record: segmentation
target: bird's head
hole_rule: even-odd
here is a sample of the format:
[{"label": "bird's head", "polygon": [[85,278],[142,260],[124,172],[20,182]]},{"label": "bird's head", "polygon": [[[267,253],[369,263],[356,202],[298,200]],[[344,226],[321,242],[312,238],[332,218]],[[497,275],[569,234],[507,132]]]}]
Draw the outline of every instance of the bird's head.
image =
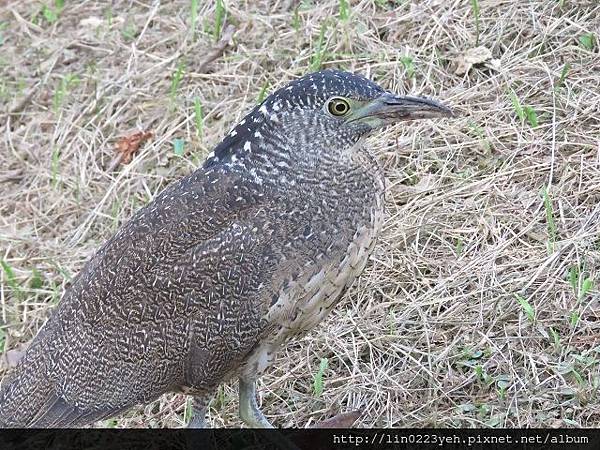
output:
[{"label": "bird's head", "polygon": [[400,96],[387,91],[365,77],[347,72],[332,70],[325,70],[304,76],[275,91],[256,107],[238,124],[215,150],[216,159],[227,157],[233,147],[235,159],[273,145],[308,151],[318,151],[348,148],[372,131],[393,123],[418,119],[452,116],[452,111],[447,107],[433,100],[422,97]]}]

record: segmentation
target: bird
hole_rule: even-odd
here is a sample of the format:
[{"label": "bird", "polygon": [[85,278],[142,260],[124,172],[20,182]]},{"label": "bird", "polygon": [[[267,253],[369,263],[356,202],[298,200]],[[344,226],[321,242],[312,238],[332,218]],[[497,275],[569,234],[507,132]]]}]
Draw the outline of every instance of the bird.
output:
[{"label": "bird", "polygon": [[15,369],[4,378],[0,392],[0,427],[62,428],[87,426],[123,412],[136,405],[150,403],[166,392],[177,392],[193,396],[190,428],[206,428],[207,406],[220,384],[229,380],[239,379],[239,417],[248,427],[273,427],[256,403],[256,381],[270,367],[279,349],[313,329],[338,303],[367,264],[383,225],[385,180],[381,168],[364,138],[390,124],[419,119],[452,117],[452,110],[438,101],[423,97],[397,95],[359,74],[329,69],[304,75],[275,91],[246,115],[214,149],[197,169],[168,185],[108,239],[83,266]]}]

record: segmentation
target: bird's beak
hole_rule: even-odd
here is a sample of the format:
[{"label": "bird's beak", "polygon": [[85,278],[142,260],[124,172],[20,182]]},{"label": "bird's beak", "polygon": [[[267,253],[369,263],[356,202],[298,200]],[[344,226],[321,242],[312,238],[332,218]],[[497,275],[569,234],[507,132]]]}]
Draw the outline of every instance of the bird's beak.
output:
[{"label": "bird's beak", "polygon": [[453,111],[449,108],[436,101],[422,97],[400,96],[387,92],[357,110],[350,119],[350,121],[360,120],[368,123],[376,127],[402,121],[430,118],[447,117],[454,117]]}]

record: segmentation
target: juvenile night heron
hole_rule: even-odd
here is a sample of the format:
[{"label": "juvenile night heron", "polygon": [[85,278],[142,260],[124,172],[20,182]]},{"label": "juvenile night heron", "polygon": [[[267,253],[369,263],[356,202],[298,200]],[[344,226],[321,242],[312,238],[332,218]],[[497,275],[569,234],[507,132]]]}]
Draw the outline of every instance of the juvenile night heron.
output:
[{"label": "juvenile night heron", "polygon": [[362,144],[364,136],[385,125],[399,121],[452,115],[449,109],[432,100],[394,95],[359,75],[329,70],[306,75],[272,94],[244,118],[215,149],[200,169],[168,186],[103,245],[79,273],[13,373],[7,377],[0,392],[0,426],[66,427],[80,426],[119,414],[133,405],[151,402],[165,392],[178,391],[194,396],[193,427],[204,427],[206,407],[218,385],[234,376],[239,379],[240,418],[251,427],[271,427],[255,400],[255,380],[270,364],[278,348],[316,326],[336,304],[363,269],[382,225],[384,181],[377,162]]}]

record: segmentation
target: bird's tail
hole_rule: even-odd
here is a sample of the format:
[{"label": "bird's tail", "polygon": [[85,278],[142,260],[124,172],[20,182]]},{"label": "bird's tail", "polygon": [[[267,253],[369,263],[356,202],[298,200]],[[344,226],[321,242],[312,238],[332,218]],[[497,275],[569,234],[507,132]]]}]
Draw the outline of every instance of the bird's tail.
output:
[{"label": "bird's tail", "polygon": [[44,347],[44,342],[37,342],[36,338],[14,371],[4,380],[0,389],[0,428],[58,428],[83,426],[115,415],[131,406],[128,402],[118,406],[101,404],[92,406],[81,407],[67,400],[57,387],[57,382],[50,379],[52,374],[52,350]]},{"label": "bird's tail", "polygon": [[44,355],[38,355],[41,349],[34,343],[30,347],[13,372],[3,379],[0,389],[0,427],[4,428],[11,427],[25,427],[32,426],[36,416],[44,407],[53,395],[54,390],[46,375]]}]

